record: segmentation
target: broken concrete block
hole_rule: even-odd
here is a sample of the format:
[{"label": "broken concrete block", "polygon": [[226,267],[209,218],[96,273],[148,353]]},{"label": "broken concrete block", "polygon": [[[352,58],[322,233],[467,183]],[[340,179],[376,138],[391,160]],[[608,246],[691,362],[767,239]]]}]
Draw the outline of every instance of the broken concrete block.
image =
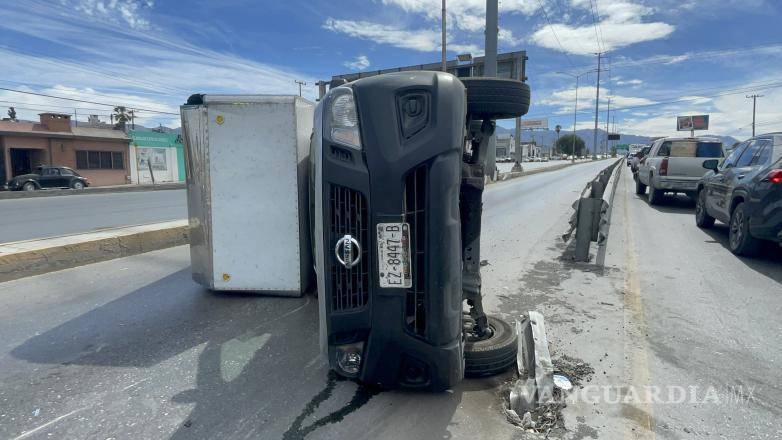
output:
[{"label": "broken concrete block", "polygon": [[553,365],[551,360],[543,315],[535,310],[528,313],[534,344],[534,350],[535,380],[537,385],[538,403],[547,403],[553,401],[553,392],[554,388],[553,379]]}]

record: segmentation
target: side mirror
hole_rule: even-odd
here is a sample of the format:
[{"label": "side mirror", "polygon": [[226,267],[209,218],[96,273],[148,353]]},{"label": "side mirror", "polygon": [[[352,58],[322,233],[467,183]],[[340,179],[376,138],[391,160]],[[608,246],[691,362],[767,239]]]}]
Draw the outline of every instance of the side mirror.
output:
[{"label": "side mirror", "polygon": [[719,160],[715,159],[711,159],[709,160],[705,160],[701,166],[705,169],[714,171],[715,173],[719,171],[718,170]]}]

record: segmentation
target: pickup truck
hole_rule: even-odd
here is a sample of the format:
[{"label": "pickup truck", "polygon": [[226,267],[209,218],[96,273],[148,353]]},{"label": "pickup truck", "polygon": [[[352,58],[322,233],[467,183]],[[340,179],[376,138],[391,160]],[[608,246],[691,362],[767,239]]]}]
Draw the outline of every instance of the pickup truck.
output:
[{"label": "pickup truck", "polygon": [[716,138],[705,137],[687,138],[677,138],[669,137],[656,140],[652,145],[648,154],[639,162],[636,183],[636,194],[641,195],[649,188],[648,202],[653,205],[660,203],[665,193],[684,193],[694,198],[699,180],[705,173],[703,166],[704,161],[724,157],[724,150],[722,142]]}]

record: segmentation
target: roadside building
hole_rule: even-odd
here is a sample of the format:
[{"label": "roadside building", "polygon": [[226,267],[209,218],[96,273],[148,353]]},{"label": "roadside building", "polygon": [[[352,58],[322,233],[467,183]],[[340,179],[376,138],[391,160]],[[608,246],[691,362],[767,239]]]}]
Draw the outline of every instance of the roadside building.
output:
[{"label": "roadside building", "polygon": [[116,185],[129,183],[128,149],[129,139],[122,129],[71,126],[71,115],[55,113],[41,113],[39,123],[20,121],[0,121],[0,181],[6,181],[15,176],[29,173],[38,165],[50,165],[71,167],[89,180],[92,186]]},{"label": "roadside building", "polygon": [[129,135],[131,139],[130,150],[130,174],[132,183],[152,183],[154,173],[154,182],[180,182],[185,180],[184,152],[181,138],[178,134],[153,131],[130,130]]},{"label": "roadside building", "polygon": [[496,158],[498,159],[510,157],[513,141],[514,143],[513,135],[505,133],[497,134],[496,141]]}]

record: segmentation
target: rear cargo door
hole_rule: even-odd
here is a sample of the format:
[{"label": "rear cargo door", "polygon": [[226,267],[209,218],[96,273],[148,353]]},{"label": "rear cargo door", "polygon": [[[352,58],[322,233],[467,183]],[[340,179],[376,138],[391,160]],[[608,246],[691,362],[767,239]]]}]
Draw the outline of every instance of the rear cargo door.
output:
[{"label": "rear cargo door", "polygon": [[702,140],[689,139],[670,141],[670,149],[667,176],[673,178],[678,178],[688,180],[698,180],[708,171],[703,168],[703,161],[711,159],[718,159],[723,157],[723,150],[722,143],[718,141],[704,141]]}]

